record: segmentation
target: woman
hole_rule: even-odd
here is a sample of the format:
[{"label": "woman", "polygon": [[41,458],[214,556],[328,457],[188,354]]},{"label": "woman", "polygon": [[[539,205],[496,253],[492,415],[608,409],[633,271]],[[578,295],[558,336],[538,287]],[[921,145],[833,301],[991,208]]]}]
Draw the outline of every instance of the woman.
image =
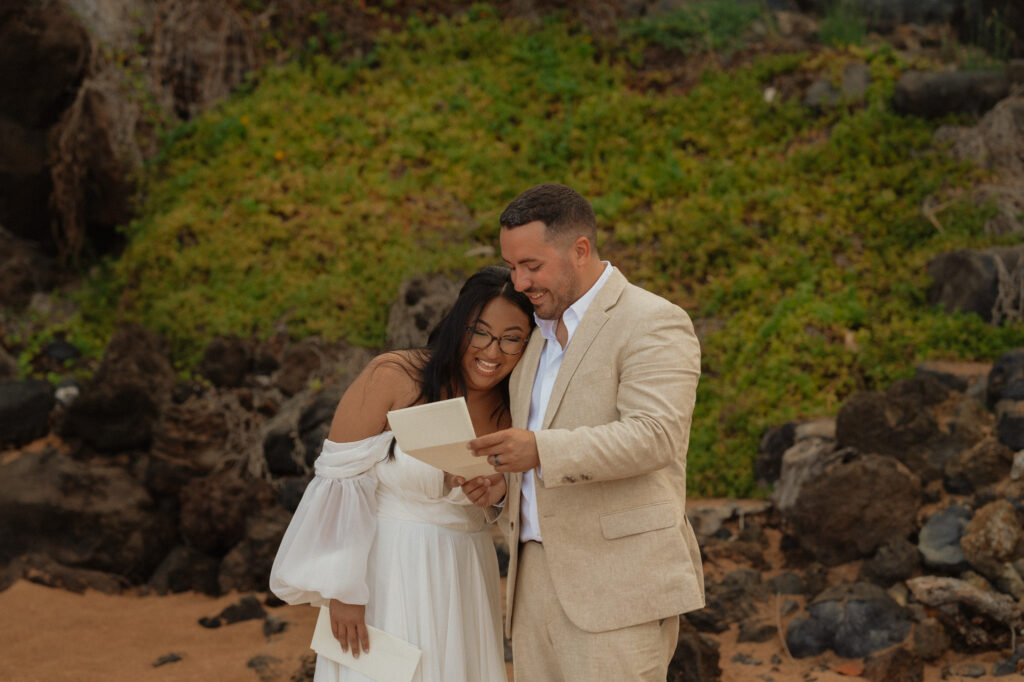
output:
[{"label": "woman", "polygon": [[[449,315],[434,329],[427,349],[386,353],[373,359],[341,398],[312,479],[282,541],[270,578],[271,591],[290,604],[330,605],[332,628],[344,651],[368,651],[367,623],[406,640],[423,650],[416,678],[419,682],[482,682],[505,679],[503,645],[500,633],[499,578],[495,554],[482,509],[505,496],[505,481],[500,474],[475,479],[459,489],[464,481],[403,454],[387,427],[387,411],[464,395],[477,436],[510,426],[508,377],[521,356],[533,324],[532,306],[526,296],[514,290],[507,267],[490,266],[469,277]],[[363,676],[320,656],[316,666],[316,682],[363,680]]]}]

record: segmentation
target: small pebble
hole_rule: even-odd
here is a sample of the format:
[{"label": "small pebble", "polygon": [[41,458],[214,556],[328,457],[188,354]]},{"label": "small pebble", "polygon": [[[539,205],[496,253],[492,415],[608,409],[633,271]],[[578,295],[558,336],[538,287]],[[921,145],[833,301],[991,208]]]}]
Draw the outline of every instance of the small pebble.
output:
[{"label": "small pebble", "polygon": [[182,660],[182,656],[177,653],[170,653],[159,657],[153,664],[152,662],[152,667],[159,667],[165,664],[180,661]]}]

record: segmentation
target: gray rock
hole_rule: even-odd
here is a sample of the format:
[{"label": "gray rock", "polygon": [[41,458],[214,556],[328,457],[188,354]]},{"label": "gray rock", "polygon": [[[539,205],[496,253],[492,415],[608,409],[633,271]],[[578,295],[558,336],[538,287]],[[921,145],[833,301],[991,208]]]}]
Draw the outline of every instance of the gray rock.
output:
[{"label": "gray rock", "polygon": [[90,38],[73,11],[62,3],[50,6],[33,3],[5,3],[0,22],[0,62],[5,65],[4,87],[0,91],[0,118],[13,130],[3,135],[4,157],[0,163],[0,172],[5,178],[4,202],[0,202],[0,222],[17,235],[44,243],[48,249],[53,247],[47,205],[52,184],[47,166],[46,132],[73,102],[75,94],[87,73],[92,50]]},{"label": "gray rock", "polygon": [[282,405],[277,413],[262,428],[262,448],[268,471],[275,476],[292,476],[306,472],[306,447],[299,438],[299,425],[301,416],[311,400],[311,391],[303,391],[295,395]]},{"label": "gray rock", "polygon": [[250,370],[252,362],[252,345],[236,336],[214,338],[207,346],[198,367],[199,372],[217,387],[236,387],[241,385],[246,374]]},{"label": "gray rock", "polygon": [[162,595],[192,591],[203,593],[212,596],[217,596],[219,592],[217,580],[219,561],[191,547],[179,545],[168,554],[154,572],[147,584],[156,593]]},{"label": "gray rock", "polygon": [[119,575],[136,584],[146,579],[164,556],[176,532],[173,518],[156,510],[148,492],[124,469],[99,463],[79,462],[51,448],[40,452],[24,452],[0,466],[0,527],[5,528],[0,550],[0,564],[22,554],[33,553],[43,554],[68,567],[92,569]]},{"label": "gray rock", "polygon": [[198,395],[190,398],[181,403],[168,405],[162,412],[154,427],[151,453],[170,462],[177,462],[191,470],[193,475],[203,475],[213,470],[223,460],[229,432],[226,407],[212,395]]},{"label": "gray rock", "polygon": [[794,443],[798,443],[808,439],[836,440],[836,417],[821,417],[813,419],[797,423],[795,428]]},{"label": "gray rock", "polygon": [[17,359],[10,355],[1,343],[0,346],[0,380],[5,380],[15,379],[18,374],[18,363]]},{"label": "gray rock", "polygon": [[772,484],[778,479],[781,471],[783,454],[794,445],[795,433],[795,425],[792,421],[781,426],[768,429],[761,437],[758,457],[754,464],[754,472],[757,479],[767,484]]},{"label": "gray rock", "polygon": [[804,106],[813,109],[825,109],[834,107],[840,102],[841,94],[829,80],[823,78],[813,82],[806,92],[802,100]]},{"label": "gray rock", "polygon": [[861,455],[852,450],[845,450],[847,455],[831,464],[818,475],[804,483],[794,504],[782,512],[783,528],[797,539],[803,549],[825,564],[834,565],[874,554],[879,547],[895,538],[908,538],[916,524],[916,514],[921,502],[921,484],[919,479],[893,458],[876,455]]},{"label": "gray rock", "polygon": [[993,664],[991,672],[994,677],[1001,677],[1015,674],[1024,667],[1024,648],[1019,647],[1019,650],[1011,655],[1006,659]]},{"label": "gray rock", "polygon": [[941,477],[945,458],[951,454],[949,436],[941,432],[930,407],[949,398],[949,391],[942,384],[926,376],[897,381],[885,392],[863,392],[852,396],[841,406],[836,422],[836,433],[839,446],[853,448],[861,452],[885,455],[895,458],[925,482]]},{"label": "gray rock", "polygon": [[914,653],[922,659],[929,661],[935,660],[942,656],[950,647],[950,639],[943,625],[936,618],[928,617],[914,625],[912,644]]},{"label": "gray rock", "polygon": [[860,658],[903,641],[910,632],[910,620],[907,612],[895,602],[879,587],[866,583],[858,583],[851,585],[845,584],[830,588],[815,598],[808,607],[809,618],[793,620],[786,636],[787,646],[794,657],[806,657],[820,654],[831,647],[838,655],[848,658]]},{"label": "gray rock", "polygon": [[745,529],[749,529],[756,525],[745,523],[748,517],[766,513],[771,509],[771,502],[751,500],[726,500],[710,500],[696,501],[687,508],[686,514],[696,533],[700,536],[711,536],[717,533],[723,526],[723,522],[738,518]]},{"label": "gray rock", "polygon": [[796,618],[791,622],[786,634],[786,645],[791,654],[797,658],[803,658],[820,655],[826,651],[832,646],[836,632],[843,615],[842,606],[836,601],[827,601],[820,604],[814,604],[808,608],[810,616]]},{"label": "gray rock", "polygon": [[802,579],[794,573],[790,572],[784,572],[772,577],[769,581],[773,594],[780,595],[799,595],[804,594],[804,584]]},{"label": "gray rock", "polygon": [[180,523],[181,535],[186,545],[193,547],[210,556],[219,557],[244,539],[247,519],[252,514],[275,503],[276,495],[270,484],[260,479],[244,480],[231,472],[222,472],[189,481],[180,491]]},{"label": "gray rock", "polygon": [[1013,565],[1015,561],[1024,558],[1024,531],[1022,527],[1022,520],[1011,502],[1007,500],[997,500],[979,509],[969,523],[960,542],[965,558],[972,567],[990,580],[1001,590],[1010,594],[1019,600],[1024,600],[1024,580]]},{"label": "gray rock", "polygon": [[684,618],[681,618],[677,645],[668,669],[666,682],[715,682],[721,679],[722,672],[719,663],[719,644],[715,639],[700,632]]},{"label": "gray rock", "polygon": [[267,614],[258,600],[254,595],[246,595],[237,602],[229,606],[222,610],[218,617],[223,621],[223,623],[228,625],[249,620],[264,619]]},{"label": "gray rock", "polygon": [[841,87],[841,91],[842,99],[847,102],[858,102],[862,101],[867,91],[870,81],[870,74],[867,65],[862,63],[850,63],[845,66],[843,71]]},{"label": "gray rock", "polygon": [[247,520],[244,538],[228,552],[221,564],[218,579],[219,587],[223,594],[235,590],[242,592],[247,591],[268,591],[269,577],[272,565],[282,538],[292,515],[280,507],[274,506],[259,511]]},{"label": "gray rock", "polygon": [[920,567],[920,557],[917,547],[906,538],[898,538],[882,545],[872,558],[862,564],[861,569],[861,577],[884,587],[888,587],[913,576]]},{"label": "gray rock", "polygon": [[769,641],[778,635],[778,629],[774,624],[761,621],[744,621],[740,623],[737,638],[737,643],[750,642],[761,643]]},{"label": "gray rock", "polygon": [[289,512],[294,513],[304,493],[309,481],[309,477],[292,477],[281,482],[279,489],[279,502]]},{"label": "gray rock", "polygon": [[954,674],[964,677],[971,678],[978,678],[983,677],[986,673],[986,669],[984,665],[977,663],[967,662],[958,664],[953,667]]},{"label": "gray rock", "polygon": [[688,621],[701,632],[721,633],[728,629],[730,624],[741,621],[753,615],[756,609],[754,602],[763,602],[769,598],[769,592],[761,581],[760,573],[754,570],[737,569],[727,574],[720,583],[710,583],[706,585],[706,605],[704,609],[684,614],[684,619]]},{"label": "gray rock", "polygon": [[1024,478],[1024,449],[1014,454],[1014,458],[1010,474],[1011,481],[1018,481]]},{"label": "gray rock", "polygon": [[58,404],[65,408],[69,407],[78,397],[82,391],[82,386],[77,380],[72,377],[61,379],[56,388],[55,393],[55,397]]},{"label": "gray rock", "polygon": [[61,430],[64,435],[79,438],[104,453],[136,449],[148,449],[160,412],[168,403],[176,378],[164,341],[158,336],[138,325],[128,325],[118,330],[109,344],[100,367],[93,380],[69,408]]},{"label": "gray rock", "polygon": [[48,555],[36,553],[30,553],[18,557],[11,561],[0,575],[0,592],[13,581],[23,579],[51,588],[65,590],[80,594],[89,589],[105,594],[120,594],[129,586],[129,582],[124,576],[109,572],[65,565],[56,561]]},{"label": "gray rock", "polygon": [[329,361],[323,348],[313,340],[307,339],[287,348],[282,356],[281,365],[275,376],[275,385],[287,396],[292,396],[306,389],[310,378]]},{"label": "gray rock", "polygon": [[859,595],[853,594],[847,599],[844,619],[837,629],[833,649],[838,655],[848,658],[859,658],[902,642],[910,632],[911,623],[905,610],[879,589],[877,592]]},{"label": "gray rock", "polygon": [[783,454],[779,477],[775,485],[771,498],[780,513],[784,513],[795,505],[799,497],[802,486],[825,470],[832,461],[843,457],[844,453],[836,452],[835,440],[823,438],[806,438],[796,443]]},{"label": "gray rock", "polygon": [[999,442],[1013,451],[1019,451],[1024,449],[1024,400],[1001,400],[996,407],[996,434]]},{"label": "gray rock", "polygon": [[990,408],[994,408],[1001,400],[1024,400],[1024,349],[1014,349],[1003,354],[994,362],[988,375],[986,398],[987,403]]},{"label": "gray rock", "polygon": [[954,504],[931,516],[922,527],[919,533],[918,547],[925,565],[932,569],[945,572],[956,573],[967,567],[967,562],[960,545],[960,541],[972,515],[970,511],[959,505]]},{"label": "gray rock", "polygon": [[1000,271],[1013,272],[1021,262],[1021,255],[1024,251],[1024,247],[995,247],[979,250],[959,250],[935,256],[926,266],[927,272],[933,281],[927,292],[928,303],[935,305],[940,305],[948,312],[956,311],[974,313],[987,322],[992,322],[1000,289]]},{"label": "gray rock", "polygon": [[348,384],[339,382],[323,389],[301,412],[297,426],[304,461],[307,468],[311,469],[315,460],[319,456],[323,443],[329,432],[330,426],[339,402]]},{"label": "gray rock", "polygon": [[426,345],[429,334],[451,308],[458,295],[460,285],[441,275],[417,275],[407,280],[400,285],[397,298],[390,308],[387,329],[387,347],[392,348],[419,348]]},{"label": "gray rock", "polygon": [[1009,94],[1009,82],[1005,74],[981,71],[931,72],[910,71],[903,73],[897,82],[893,98],[894,109],[899,113],[931,118],[941,117],[953,113],[966,113],[981,114],[989,110]]},{"label": "gray rock", "polygon": [[876,655],[869,656],[865,661],[863,677],[871,682],[921,682],[924,678],[924,665],[921,659],[913,653],[905,649],[897,647],[889,651]]},{"label": "gray rock", "polygon": [[998,482],[1009,474],[1012,466],[1013,451],[991,436],[970,449],[962,450],[947,460],[944,475],[944,486],[947,491],[956,494],[971,494],[985,486]]},{"label": "gray rock", "polygon": [[[891,31],[901,24],[921,24],[946,23],[953,17],[959,5],[955,0],[846,0],[843,6],[856,16],[864,18],[869,29],[884,32]],[[824,14],[835,8],[835,4],[829,0],[801,0],[800,6],[803,11]]]},{"label": "gray rock", "polygon": [[938,381],[953,391],[964,393],[973,385],[987,376],[991,369],[991,364],[974,362],[926,361],[919,364],[915,367],[917,376],[928,376]]},{"label": "gray rock", "polygon": [[49,382],[35,379],[29,379],[24,381],[0,381],[0,446],[18,447],[45,435],[48,431],[50,413],[55,404],[55,390]]}]

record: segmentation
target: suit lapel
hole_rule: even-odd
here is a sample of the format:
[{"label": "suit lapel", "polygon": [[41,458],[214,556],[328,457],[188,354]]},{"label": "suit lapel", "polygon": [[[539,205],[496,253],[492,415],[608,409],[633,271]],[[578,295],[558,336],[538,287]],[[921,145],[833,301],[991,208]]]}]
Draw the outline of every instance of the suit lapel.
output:
[{"label": "suit lapel", "polygon": [[533,386],[540,359],[545,341],[539,329],[535,328],[522,358],[514,370],[510,384],[510,401],[514,427],[523,429],[527,428]]},{"label": "suit lapel", "polygon": [[607,311],[618,299],[628,281],[618,270],[614,270],[588,308],[568,345],[556,378],[542,423],[542,428],[549,428],[570,381],[596,337],[609,318]]}]

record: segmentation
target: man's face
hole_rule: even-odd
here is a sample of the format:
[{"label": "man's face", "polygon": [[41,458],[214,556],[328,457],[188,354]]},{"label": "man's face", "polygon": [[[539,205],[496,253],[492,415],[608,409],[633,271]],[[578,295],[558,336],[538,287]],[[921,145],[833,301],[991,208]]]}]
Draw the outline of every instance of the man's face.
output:
[{"label": "man's face", "polygon": [[572,242],[562,244],[545,240],[546,226],[541,221],[534,221],[521,226],[501,229],[500,240],[502,258],[511,269],[512,281],[516,290],[523,292],[530,298],[537,316],[543,319],[559,319],[564,311],[584,293],[579,290],[579,277],[573,256]]}]

